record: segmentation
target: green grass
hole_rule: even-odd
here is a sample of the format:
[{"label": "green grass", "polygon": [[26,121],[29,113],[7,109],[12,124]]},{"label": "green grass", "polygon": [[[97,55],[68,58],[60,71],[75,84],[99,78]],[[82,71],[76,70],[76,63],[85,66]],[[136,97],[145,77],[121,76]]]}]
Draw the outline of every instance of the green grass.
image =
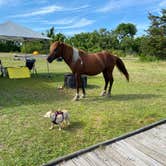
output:
[{"label": "green grass", "polygon": [[[70,89],[58,90],[57,87],[63,84],[63,75],[71,70],[62,62],[54,62],[50,65],[50,69],[52,77],[48,79],[45,60],[38,59],[36,64],[39,75],[38,77],[33,76],[29,79],[19,79],[11,80],[7,78],[0,78],[0,165],[35,166],[40,165],[58,157],[73,152],[91,145],[123,134],[164,118],[166,117],[166,107],[165,103],[166,99],[166,62],[159,61],[157,62],[140,62],[136,59],[132,58],[125,58],[124,61],[129,72],[130,76],[130,82],[128,83],[115,67],[114,74],[114,81],[111,98],[103,97],[98,97],[104,85],[102,75],[92,77],[88,77],[87,98],[81,100],[77,102],[70,102],[75,94],[75,90]],[[49,130],[50,124],[50,120],[42,117],[51,108],[57,109],[59,108],[68,109],[71,117],[71,125],[60,132],[57,127],[53,130]],[[0,54],[2,60],[5,66],[15,66],[24,65],[23,61],[14,61],[10,55],[4,58],[4,54]]]}]

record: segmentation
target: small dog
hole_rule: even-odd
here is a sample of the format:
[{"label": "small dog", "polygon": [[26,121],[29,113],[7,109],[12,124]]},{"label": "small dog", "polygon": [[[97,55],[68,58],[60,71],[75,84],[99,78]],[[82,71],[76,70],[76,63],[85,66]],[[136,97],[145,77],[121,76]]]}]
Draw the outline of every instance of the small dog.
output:
[{"label": "small dog", "polygon": [[54,125],[58,125],[59,126],[59,130],[61,130],[63,125],[63,124],[68,125],[70,124],[69,114],[67,110],[60,110],[56,111],[50,110],[52,111],[48,111],[44,116],[45,117],[50,118],[52,123],[51,122],[51,127],[49,128],[50,130],[54,128]]}]

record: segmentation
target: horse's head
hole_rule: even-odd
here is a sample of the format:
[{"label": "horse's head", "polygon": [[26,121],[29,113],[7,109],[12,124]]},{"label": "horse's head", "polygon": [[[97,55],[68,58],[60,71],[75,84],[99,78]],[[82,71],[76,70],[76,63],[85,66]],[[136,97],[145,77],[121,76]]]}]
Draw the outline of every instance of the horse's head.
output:
[{"label": "horse's head", "polygon": [[47,56],[47,61],[50,63],[57,58],[58,58],[62,56],[62,49],[63,43],[58,41],[59,42],[55,42],[51,44],[50,49],[50,53],[48,57]]}]

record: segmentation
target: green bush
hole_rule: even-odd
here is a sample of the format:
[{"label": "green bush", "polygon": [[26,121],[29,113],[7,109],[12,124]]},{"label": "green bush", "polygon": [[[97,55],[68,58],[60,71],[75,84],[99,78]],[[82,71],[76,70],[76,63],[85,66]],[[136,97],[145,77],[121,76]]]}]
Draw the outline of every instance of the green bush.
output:
[{"label": "green bush", "polygon": [[2,40],[1,42],[0,40],[0,52],[20,52],[20,43],[19,42],[11,41],[6,41]]},{"label": "green bush", "polygon": [[49,52],[49,42],[45,42],[35,41],[32,42],[28,41],[26,42],[24,42],[21,48],[21,52],[24,53],[34,53],[32,52],[37,51],[41,54],[45,54]]},{"label": "green bush", "polygon": [[160,59],[158,57],[154,56],[146,55],[140,54],[139,57],[140,60],[143,61],[150,61],[148,62],[154,61],[158,61]]},{"label": "green bush", "polygon": [[113,54],[118,56],[121,57],[125,57],[126,55],[126,53],[122,50],[113,50],[112,52]]}]

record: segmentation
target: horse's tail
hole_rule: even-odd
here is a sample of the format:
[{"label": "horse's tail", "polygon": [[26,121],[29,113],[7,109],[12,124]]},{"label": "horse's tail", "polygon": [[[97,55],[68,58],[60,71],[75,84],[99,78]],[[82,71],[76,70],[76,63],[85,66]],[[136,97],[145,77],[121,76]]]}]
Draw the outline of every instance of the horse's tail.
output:
[{"label": "horse's tail", "polygon": [[117,57],[116,61],[116,65],[120,72],[122,72],[125,76],[128,82],[129,80],[129,75],[127,70],[122,60],[118,57]]}]

